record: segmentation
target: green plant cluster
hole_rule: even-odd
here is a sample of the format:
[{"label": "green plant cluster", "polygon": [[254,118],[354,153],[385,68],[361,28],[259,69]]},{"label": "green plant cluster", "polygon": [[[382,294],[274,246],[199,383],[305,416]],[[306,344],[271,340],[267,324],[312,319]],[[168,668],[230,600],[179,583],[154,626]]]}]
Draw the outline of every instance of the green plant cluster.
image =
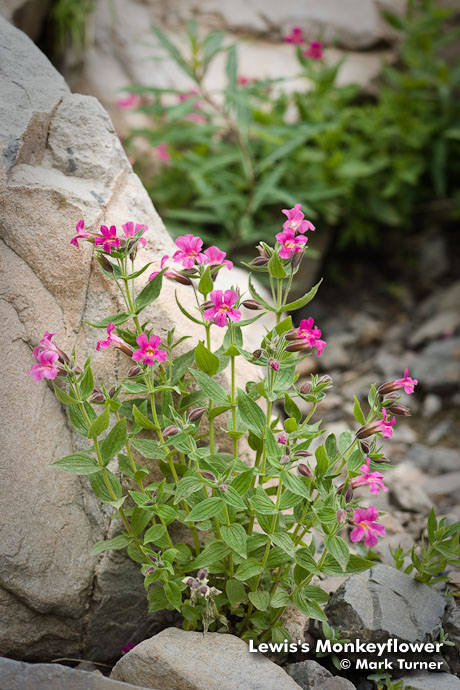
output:
[{"label": "green plant cluster", "polygon": [[[357,85],[339,86],[336,79],[343,60],[332,66],[304,56],[300,47],[295,46],[299,62],[299,77],[305,78],[305,89],[292,92],[284,79],[249,82],[239,80],[237,45],[228,43],[223,32],[213,31],[202,40],[193,21],[188,25],[188,44],[180,51],[158,27],[153,29],[161,46],[189,78],[192,90],[184,101],[177,90],[140,86],[128,87],[143,98],[139,110],[151,117],[151,126],[132,130],[126,145],[137,160],[136,168],[172,234],[198,233],[207,240],[216,237],[224,250],[236,252],[274,233],[279,205],[300,202],[312,220],[336,229],[339,243],[379,243],[382,229],[417,230],[431,204],[451,215],[458,211],[459,197],[454,188],[460,172],[460,102],[458,98],[460,65],[451,66],[444,54],[459,34],[447,26],[451,11],[439,7],[435,0],[409,0],[406,15],[401,17],[385,11],[385,18],[402,35],[399,63],[384,68],[382,84],[376,97],[364,96]],[[222,53],[226,54],[226,87],[220,91],[208,91],[204,81],[212,62]],[[170,160],[159,168],[145,160],[142,146],[136,154],[140,136],[154,148],[165,141]]]}]

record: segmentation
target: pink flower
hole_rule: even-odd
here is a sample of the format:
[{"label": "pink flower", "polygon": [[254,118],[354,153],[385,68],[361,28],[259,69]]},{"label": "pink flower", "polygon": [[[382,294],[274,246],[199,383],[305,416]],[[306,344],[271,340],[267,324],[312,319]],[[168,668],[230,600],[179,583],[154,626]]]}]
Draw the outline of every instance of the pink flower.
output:
[{"label": "pink flower", "polygon": [[314,326],[314,321],[312,317],[301,321],[296,333],[297,338],[305,339],[311,348],[316,347],[317,349],[317,356],[320,356],[326,344],[325,340],[321,340],[321,331],[318,327]]},{"label": "pink flower", "polygon": [[166,142],[161,142],[155,149],[157,155],[160,160],[165,163],[169,161],[171,157],[167,149],[167,145]]},{"label": "pink flower", "polygon": [[141,99],[139,95],[132,93],[130,93],[125,97],[117,100],[116,104],[119,108],[126,109],[130,109],[138,107],[141,103]]},{"label": "pink flower", "polygon": [[233,267],[233,263],[229,260],[226,260],[226,253],[222,251],[215,246],[211,246],[204,251],[206,258],[204,263],[215,266],[226,266],[230,271]]},{"label": "pink flower", "polygon": [[283,230],[291,229],[298,232],[302,234],[309,230],[315,231],[315,226],[309,221],[304,219],[304,215],[301,211],[301,204],[297,204],[291,209],[283,209],[282,212],[286,215],[288,219],[283,225]]},{"label": "pink flower", "polygon": [[215,306],[208,309],[204,312],[204,318],[209,321],[213,321],[218,327],[224,327],[229,320],[236,322],[241,319],[241,313],[239,310],[232,308],[240,296],[238,294],[235,290],[227,290],[224,292],[221,290],[216,290],[211,292],[209,296],[210,300]]},{"label": "pink flower", "polygon": [[317,41],[312,41],[307,49],[303,53],[304,57],[310,58],[315,60],[319,60],[323,58],[323,46],[324,46],[323,42]]},{"label": "pink flower", "polygon": [[172,257],[174,261],[181,262],[184,268],[191,269],[197,262],[197,264],[205,262],[206,258],[205,254],[201,252],[201,250],[203,243],[201,238],[189,234],[176,238],[176,244],[179,248]]},{"label": "pink flower", "polygon": [[379,394],[385,395],[394,391],[398,390],[403,389],[405,393],[412,394],[416,385],[418,384],[418,380],[413,379],[409,376],[407,367],[404,372],[404,377],[401,379],[391,381],[382,385],[379,389]]},{"label": "pink flower", "polygon": [[158,362],[159,363],[163,362],[167,359],[167,354],[165,350],[160,350],[157,348],[161,345],[161,340],[159,336],[153,335],[149,337],[143,333],[137,337],[136,342],[141,348],[133,352],[132,359],[137,362],[142,362],[145,364],[153,366]]},{"label": "pink flower", "polygon": [[277,440],[279,444],[284,445],[286,445],[288,440],[288,436],[287,433],[283,432],[281,432],[278,436]]},{"label": "pink flower", "polygon": [[102,348],[105,349],[109,348],[111,344],[123,344],[124,341],[116,335],[112,335],[112,332],[115,328],[115,324],[111,321],[107,327],[107,332],[108,338],[105,340],[101,340],[97,342],[96,347],[97,352]]},{"label": "pink flower", "polygon": [[128,643],[122,646],[121,649],[123,655],[127,654],[130,651],[134,648],[135,648],[136,644],[133,642],[128,642]]},{"label": "pink flower", "polygon": [[294,229],[288,228],[281,233],[276,234],[276,239],[282,246],[279,254],[281,258],[290,258],[291,255],[301,251],[303,245],[307,243],[308,239],[302,235],[296,237]]},{"label": "pink flower", "polygon": [[245,87],[250,85],[255,81],[247,76],[241,75],[239,76],[238,77],[238,84],[243,87]]},{"label": "pink flower", "polygon": [[[189,100],[194,97],[199,95],[199,90],[195,88],[186,92],[178,94],[178,98],[179,102],[183,102]],[[206,122],[206,118],[204,114],[200,113],[189,113],[186,117],[187,120],[196,122],[197,123],[201,123]],[[203,103],[196,101],[193,107],[196,109],[200,109],[203,107]]]},{"label": "pink flower", "polygon": [[391,438],[393,431],[391,427],[395,424],[395,417],[393,417],[391,421],[389,419],[387,422],[387,413],[385,408],[382,408],[383,419],[376,422],[375,423],[377,430],[383,434],[384,438]]},{"label": "pink flower", "polygon": [[354,488],[365,485],[369,485],[371,494],[379,494],[380,490],[384,491],[388,491],[388,487],[385,486],[383,482],[384,476],[378,472],[370,472],[370,459],[366,457],[366,462],[359,468],[363,474],[351,480],[351,486]]},{"label": "pink flower", "polygon": [[290,34],[284,37],[284,41],[293,44],[301,45],[300,44],[304,43],[304,39],[303,32],[302,28],[298,27],[293,27]]},{"label": "pink flower", "polygon": [[34,348],[33,352],[33,356],[38,357],[39,352],[47,351],[51,351],[60,354],[59,350],[56,344],[52,342],[52,338],[57,334],[46,331],[38,346]]},{"label": "pink flower", "polygon": [[59,354],[57,352],[49,350],[42,350],[36,355],[38,363],[33,365],[27,373],[31,375],[35,381],[40,381],[44,378],[50,379],[54,379],[59,375],[59,370],[56,363],[59,358]]},{"label": "pink flower", "polygon": [[199,124],[206,122],[206,117],[204,114],[200,113],[191,113],[186,116],[187,121],[188,120]]},{"label": "pink flower", "polygon": [[365,538],[365,545],[370,547],[375,546],[378,542],[378,536],[385,537],[385,526],[375,523],[379,515],[377,508],[370,505],[368,509],[358,508],[354,513],[353,520],[356,526],[350,534],[350,540],[353,542],[358,542]]},{"label": "pink flower", "polygon": [[279,361],[272,357],[270,357],[268,361],[268,365],[275,371],[279,371]]},{"label": "pink flower", "polygon": [[76,247],[79,248],[78,240],[81,239],[85,239],[89,237],[90,237],[90,233],[85,230],[84,229],[84,220],[79,220],[76,225],[76,227],[77,235],[70,240],[70,244],[71,244]]},{"label": "pink flower", "polygon": [[97,236],[95,239],[95,245],[103,245],[103,250],[110,254],[112,246],[117,247],[119,246],[120,241],[116,234],[116,226],[112,225],[109,229],[106,225],[101,225],[100,229],[102,236]]},{"label": "pink flower", "polygon": [[[142,235],[148,230],[148,226],[144,224],[138,224],[140,223],[133,224],[135,223],[131,221],[121,225],[126,239],[134,237],[143,227]],[[141,236],[138,242],[141,246],[146,246],[146,240]]]}]

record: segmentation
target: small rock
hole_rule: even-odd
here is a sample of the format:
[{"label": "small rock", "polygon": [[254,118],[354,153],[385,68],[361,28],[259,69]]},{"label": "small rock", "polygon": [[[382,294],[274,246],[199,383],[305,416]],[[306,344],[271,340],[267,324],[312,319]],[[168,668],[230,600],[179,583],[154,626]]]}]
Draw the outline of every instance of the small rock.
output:
[{"label": "small rock", "polygon": [[423,418],[430,418],[439,412],[442,408],[442,400],[440,396],[433,394],[428,394],[423,401],[422,414]]},{"label": "small rock", "polygon": [[342,677],[332,675],[329,671],[313,660],[307,660],[301,662],[289,665],[285,667],[286,672],[290,675],[303,690],[356,690],[355,686],[348,680]]},{"label": "small rock", "polygon": [[309,618],[303,614],[296,608],[291,606],[291,607],[286,608],[281,617],[281,624],[287,631],[293,641],[303,640],[309,625]]},{"label": "small rock", "polygon": [[352,576],[346,580],[329,601],[326,610],[330,624],[341,627],[341,636],[353,640],[358,638],[373,642],[385,641],[389,638],[397,638],[402,641],[435,640],[439,635],[446,602],[442,596],[425,585],[416,581],[409,576],[387,565],[378,565],[365,572]]},{"label": "small rock", "polygon": [[440,393],[451,390],[456,388],[460,382],[460,337],[452,337],[446,339],[433,342],[429,344],[420,352],[419,356],[414,365],[412,375],[419,380],[421,387],[427,390]]},{"label": "small rock", "polygon": [[[58,664],[31,664],[6,658],[0,658],[0,690],[62,690],[67,687],[71,690],[148,690],[144,687],[131,685],[104,677],[102,674],[74,669]],[[150,688],[156,687],[150,684]]]},{"label": "small rock", "polygon": [[433,506],[432,502],[423,488],[419,484],[411,483],[395,482],[390,489],[390,500],[399,508],[404,511],[424,514],[428,514]]},{"label": "small rock", "polygon": [[446,612],[444,620],[444,629],[448,636],[451,641],[454,642],[457,649],[460,653],[460,607],[453,605]]},{"label": "small rock", "polygon": [[403,682],[404,687],[408,686],[413,690],[460,690],[460,679],[453,675],[446,673],[439,673],[421,672],[423,673],[408,674],[400,678]]},{"label": "small rock", "polygon": [[446,419],[432,427],[426,437],[426,440],[429,445],[435,445],[451,431],[452,425],[449,419]]},{"label": "small rock", "polygon": [[248,646],[243,640],[228,634],[189,632],[173,628],[168,628],[155,636],[139,644],[119,660],[112,672],[111,678],[144,685],[148,688],[160,687],[165,690],[299,690],[299,687],[285,671],[258,652],[250,654]]},{"label": "small rock", "polygon": [[346,368],[350,362],[350,356],[347,352],[343,344],[335,339],[329,341],[321,356],[319,363],[322,370],[327,371],[334,369],[339,369]]},{"label": "small rock", "polygon": [[409,449],[408,453],[407,460],[415,465],[429,474],[438,475],[443,473],[456,471],[460,466],[460,456],[458,451],[444,447],[440,447],[430,448],[421,444],[415,444]]},{"label": "small rock", "polygon": [[411,347],[417,348],[425,342],[446,336],[453,335],[460,324],[460,313],[457,307],[456,311],[452,310],[439,313],[438,315],[426,322],[414,332],[410,338],[409,343]]},{"label": "small rock", "polygon": [[405,443],[409,445],[414,444],[417,440],[417,433],[407,424],[403,424],[399,423],[395,428],[393,438],[395,443]]},{"label": "small rock", "polygon": [[454,494],[460,491],[460,471],[449,472],[437,477],[431,477],[425,481],[423,487],[430,496],[436,496],[448,494]]}]

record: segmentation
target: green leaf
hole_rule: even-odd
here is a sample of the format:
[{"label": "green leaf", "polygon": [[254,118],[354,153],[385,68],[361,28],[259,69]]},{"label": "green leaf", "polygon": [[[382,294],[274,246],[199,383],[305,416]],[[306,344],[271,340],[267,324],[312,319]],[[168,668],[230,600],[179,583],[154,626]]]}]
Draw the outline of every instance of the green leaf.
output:
[{"label": "green leaf", "polygon": [[309,489],[301,478],[295,475],[288,470],[285,470],[280,473],[280,478],[284,486],[292,492],[308,499],[310,498],[310,493]]},{"label": "green leaf", "polygon": [[176,303],[180,310],[184,315],[184,316],[193,322],[199,325],[204,325],[204,321],[198,319],[189,313],[181,304],[178,299],[177,294],[177,290],[175,294]]},{"label": "green leaf", "polygon": [[161,524],[155,524],[147,530],[144,536],[144,544],[153,543],[159,545],[158,542],[161,542],[164,537],[166,533],[166,527]]},{"label": "green leaf", "polygon": [[107,407],[94,421],[91,425],[88,431],[88,438],[94,438],[100,435],[104,430],[108,428],[110,421],[110,413]]},{"label": "green leaf", "polygon": [[199,341],[195,349],[195,361],[197,366],[201,371],[210,376],[216,374],[220,365],[220,359],[206,347],[202,341]]},{"label": "green leaf", "polygon": [[[285,270],[277,252],[274,252],[268,263],[268,268],[270,275],[274,278],[278,279],[282,279],[286,277],[287,273]],[[287,310],[286,306],[283,310]]]},{"label": "green leaf", "polygon": [[248,285],[249,291],[252,297],[263,305],[266,310],[272,312],[276,312],[276,309],[265,300],[256,290],[253,284],[251,273],[248,278]]},{"label": "green leaf", "polygon": [[190,350],[181,355],[174,360],[172,371],[172,383],[173,385],[177,384],[182,377],[187,373],[194,360],[194,351]]},{"label": "green leaf", "polygon": [[301,411],[297,405],[292,399],[286,391],[285,393],[285,399],[284,404],[285,410],[288,416],[294,418],[298,424],[301,421],[302,415]]},{"label": "green leaf", "polygon": [[163,269],[151,280],[147,284],[136,298],[135,301],[135,306],[136,314],[138,314],[146,307],[157,299],[161,291],[163,275],[167,269]]},{"label": "green leaf", "polygon": [[83,400],[86,400],[92,393],[94,389],[94,381],[92,372],[90,367],[88,366],[84,375],[79,385],[80,387],[80,393]]},{"label": "green leaf", "polygon": [[205,548],[190,565],[192,569],[206,567],[212,565],[220,561],[228,555],[230,551],[229,546],[221,541],[215,541],[205,547]]},{"label": "green leaf", "polygon": [[229,402],[229,398],[224,389],[217,383],[211,379],[208,375],[203,372],[190,369],[190,371],[205,394],[209,398],[218,405],[227,405]]},{"label": "green leaf", "polygon": [[156,514],[163,520],[168,524],[169,524],[178,518],[178,510],[171,505],[164,504],[159,506],[156,510]]},{"label": "green leaf", "polygon": [[228,579],[226,585],[226,593],[230,603],[232,607],[239,603],[244,601],[246,598],[246,592],[244,586],[240,581],[233,579]]},{"label": "green leaf", "polygon": [[205,38],[203,44],[203,60],[206,66],[208,65],[217,53],[220,51],[223,40],[225,36],[225,32],[216,30],[209,33]]},{"label": "green leaf", "polygon": [[53,380],[52,382],[53,388],[57,399],[63,404],[72,405],[78,404],[79,401],[69,395],[64,391],[60,388],[57,385]]},{"label": "green leaf", "polygon": [[[375,565],[375,561],[373,561],[350,554],[346,571],[347,574],[353,574],[365,571]],[[338,575],[343,576],[343,570],[341,566],[335,558],[331,554],[327,554],[322,566],[322,570],[325,574],[333,576]]]},{"label": "green leaf", "polygon": [[168,53],[176,64],[178,64],[187,75],[194,80],[195,76],[193,69],[189,65],[180,52],[157,25],[152,24],[152,29],[161,45]]},{"label": "green leaf", "polygon": [[226,491],[222,493],[222,498],[226,503],[230,505],[234,508],[238,510],[244,510],[247,508],[246,503],[239,493],[233,486],[229,485]]},{"label": "green leaf", "polygon": [[261,611],[265,611],[268,609],[270,602],[270,596],[269,592],[265,591],[257,591],[255,592],[249,592],[248,598],[255,608]]},{"label": "green leaf", "polygon": [[126,443],[127,437],[126,418],[121,418],[115,425],[101,443],[100,448],[102,458],[104,462],[108,461],[122,450]]},{"label": "green leaf", "polygon": [[403,31],[407,29],[406,23],[402,17],[395,13],[388,10],[382,10],[382,15],[385,20],[389,25],[398,30]]},{"label": "green leaf", "polygon": [[302,547],[296,551],[295,556],[296,563],[304,569],[311,573],[317,573],[317,564],[309,549],[305,547]]},{"label": "green leaf", "polygon": [[78,475],[87,475],[102,471],[101,468],[97,463],[95,459],[83,453],[77,453],[68,455],[53,463],[51,466],[56,467],[68,473]]},{"label": "green leaf", "polygon": [[155,429],[155,424],[139,410],[137,406],[133,403],[132,411],[134,420],[137,425],[145,429]]},{"label": "green leaf", "polygon": [[365,418],[363,413],[359,402],[355,395],[354,397],[354,407],[353,411],[355,419],[357,420],[359,424],[364,425],[365,423]]},{"label": "green leaf", "polygon": [[214,286],[209,265],[205,270],[198,284],[198,289],[201,294],[205,297],[214,289]]},{"label": "green leaf", "polygon": [[182,478],[177,485],[175,493],[174,502],[175,504],[179,503],[182,499],[187,498],[196,492],[201,490],[203,488],[203,484],[199,477],[195,476],[187,476]]},{"label": "green leaf", "polygon": [[428,536],[430,544],[432,544],[435,540],[435,536],[437,528],[437,522],[435,513],[433,507],[430,512],[429,517],[427,522],[427,526]]},{"label": "green leaf", "polygon": [[238,554],[244,557],[247,555],[246,546],[247,534],[241,524],[237,523],[234,523],[228,526],[225,525],[221,526],[221,536],[225,543]]},{"label": "green leaf", "polygon": [[292,302],[287,304],[283,307],[283,311],[294,311],[300,309],[305,306],[312,301],[316,294],[321,284],[323,279],[322,279],[313,287],[312,287],[308,293],[302,297]]},{"label": "green leaf", "polygon": [[107,550],[120,550],[126,547],[133,541],[131,537],[124,535],[119,535],[112,539],[104,541],[100,541],[93,545],[90,551],[90,555],[95,555],[103,552]]},{"label": "green leaf", "polygon": [[276,506],[270,498],[266,493],[261,486],[258,486],[255,495],[250,499],[253,506],[256,511],[264,515],[274,515],[277,511]]},{"label": "green leaf", "polygon": [[164,591],[163,587],[159,586],[155,586],[149,589],[148,595],[149,607],[149,612],[153,612],[166,609],[168,604],[168,600]]},{"label": "green leaf", "polygon": [[228,82],[227,85],[228,88],[233,90],[236,86],[237,82],[237,74],[238,70],[237,57],[236,45],[234,44],[229,48],[228,53],[226,65],[226,74]]},{"label": "green leaf", "polygon": [[235,578],[241,581],[245,581],[263,572],[263,568],[259,562],[254,558],[251,557],[242,562],[238,567],[235,573]]},{"label": "green leaf", "polygon": [[223,502],[221,498],[217,497],[210,497],[205,499],[195,506],[185,518],[186,522],[206,520],[215,516],[220,511],[223,506]]},{"label": "green leaf", "polygon": [[288,593],[280,587],[276,587],[275,591],[273,593],[270,598],[270,606],[273,608],[283,608],[290,605],[290,599]]},{"label": "green leaf", "polygon": [[337,536],[325,536],[324,541],[325,546],[327,550],[328,550],[341,566],[344,572],[346,572],[350,553],[349,554],[349,549],[347,544],[341,537],[336,535]]},{"label": "green leaf", "polygon": [[[88,476],[92,489],[98,498],[105,502],[112,504],[122,497],[122,490],[120,482],[114,474],[106,469],[96,474],[92,474]],[[111,492],[108,488],[107,483],[111,486]]]},{"label": "green leaf", "polygon": [[340,434],[338,441],[338,448],[340,453],[345,453],[346,451],[353,442],[354,438],[352,434],[348,429]]},{"label": "green leaf", "polygon": [[88,322],[87,320],[83,322],[95,328],[106,328],[112,321],[116,325],[120,325],[124,323],[130,319],[132,315],[125,313],[117,313],[104,318],[100,321],[95,323]]},{"label": "green leaf", "polygon": [[245,392],[238,388],[238,410],[244,423],[258,438],[263,438],[266,426],[266,419],[265,415],[257,403],[252,400]]},{"label": "green leaf", "polygon": [[293,602],[302,613],[310,618],[322,621],[327,623],[327,618],[325,614],[317,602],[313,600],[308,600],[302,591],[295,591],[293,595]]},{"label": "green leaf", "polygon": [[292,540],[291,536],[288,532],[284,532],[278,531],[271,535],[270,534],[270,539],[274,544],[278,546],[286,553],[291,557],[295,557],[295,547]]},{"label": "green leaf", "polygon": [[136,438],[131,441],[131,445],[140,453],[145,457],[149,459],[160,459],[165,457],[164,451],[158,442],[154,440],[146,439],[142,439]]},{"label": "green leaf", "polygon": [[181,609],[182,599],[182,594],[178,584],[172,581],[164,583],[164,591],[169,602],[179,613]]}]

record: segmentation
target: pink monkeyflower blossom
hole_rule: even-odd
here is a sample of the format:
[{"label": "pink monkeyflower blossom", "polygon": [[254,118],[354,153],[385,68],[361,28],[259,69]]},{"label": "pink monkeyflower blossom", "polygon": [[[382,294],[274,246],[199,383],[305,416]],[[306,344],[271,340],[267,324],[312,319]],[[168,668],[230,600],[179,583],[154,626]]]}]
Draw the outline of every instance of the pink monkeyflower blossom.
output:
[{"label": "pink monkeyflower blossom", "polygon": [[35,347],[33,351],[33,356],[38,357],[39,352],[50,351],[60,354],[59,350],[56,344],[51,339],[58,333],[53,333],[46,331],[38,346]]},{"label": "pink monkeyflower blossom", "polygon": [[307,49],[303,52],[303,56],[309,58],[316,60],[319,60],[323,58],[323,51],[324,43],[319,41],[312,41]]},{"label": "pink monkeyflower blossom", "polygon": [[132,359],[137,362],[142,362],[145,364],[152,366],[158,363],[164,362],[167,358],[167,354],[165,350],[158,349],[161,343],[160,336],[152,335],[149,337],[143,333],[136,338],[136,343],[139,345],[140,349],[134,351],[132,355]]},{"label": "pink monkeyflower blossom", "polygon": [[314,326],[314,321],[312,317],[310,317],[301,321],[296,333],[297,338],[305,339],[311,348],[316,347],[317,349],[317,356],[320,356],[326,344],[325,340],[321,340],[321,331],[318,327]]},{"label": "pink monkeyflower blossom", "polygon": [[187,269],[191,269],[196,264],[202,263],[206,261],[206,255],[201,252],[203,241],[198,237],[194,236],[191,234],[186,234],[188,235],[181,236],[176,239],[176,244],[179,248],[172,257],[174,261],[179,262]]},{"label": "pink monkeyflower blossom", "polygon": [[379,393],[383,395],[393,392],[397,390],[403,389],[406,394],[412,394],[416,385],[418,384],[418,380],[412,379],[409,375],[408,368],[406,368],[404,372],[404,377],[401,379],[394,380],[384,384],[379,388]]},{"label": "pink monkeyflower blossom", "polygon": [[123,344],[124,341],[116,335],[111,333],[115,328],[115,324],[112,322],[110,322],[107,327],[107,334],[108,336],[106,340],[101,340],[97,342],[96,346],[96,350],[105,349],[109,348],[111,344],[117,345],[118,344]]},{"label": "pink monkeyflower blossom", "polygon": [[298,236],[295,236],[295,231],[290,228],[286,228],[283,233],[277,233],[276,236],[277,241],[282,245],[279,254],[281,258],[288,258],[302,250],[303,245],[307,243],[308,239],[302,235]]},{"label": "pink monkeyflower blossom", "polygon": [[[148,226],[130,221],[122,225],[122,228],[126,239],[133,238],[143,227],[142,235],[148,231]],[[145,246],[146,242],[145,238],[141,236],[138,241],[141,246]]]},{"label": "pink monkeyflower blossom", "polygon": [[288,436],[287,433],[283,432],[281,432],[278,436],[277,440],[279,444],[284,445],[286,445],[288,440]]},{"label": "pink monkeyflower blossom", "polygon": [[230,271],[233,267],[233,263],[225,258],[227,254],[215,246],[211,246],[204,251],[206,257],[203,263],[215,266],[226,266]]},{"label": "pink monkeyflower blossom", "polygon": [[166,142],[162,142],[154,149],[159,159],[164,163],[169,162],[171,156],[168,151]]},{"label": "pink monkeyflower blossom", "polygon": [[298,27],[293,27],[290,34],[284,37],[284,41],[288,43],[299,45],[305,42],[302,28]]},{"label": "pink monkeyflower blossom", "polygon": [[199,96],[200,94],[199,90],[196,88],[192,88],[185,92],[180,93],[178,94],[178,98],[179,102],[184,102],[188,100],[189,100],[195,96]]},{"label": "pink monkeyflower blossom", "polygon": [[378,431],[382,433],[384,438],[391,438],[393,432],[392,427],[396,421],[394,415],[392,420],[387,419],[387,413],[385,408],[382,408],[383,419],[378,421],[374,423]]},{"label": "pink monkeyflower blossom", "polygon": [[250,86],[253,82],[254,84],[254,79],[248,77],[244,75],[240,75],[237,80],[239,85],[243,87]]},{"label": "pink monkeyflower blossom", "polygon": [[35,381],[40,381],[44,378],[51,379],[55,379],[60,372],[56,363],[59,358],[59,354],[57,352],[49,350],[44,350],[39,352],[36,356],[38,363],[33,365],[27,373],[31,375]]},{"label": "pink monkeyflower blossom", "polygon": [[304,219],[304,215],[301,210],[301,204],[297,204],[291,209],[283,209],[281,212],[287,216],[288,220],[284,222],[283,227],[284,230],[291,229],[297,232],[302,234],[309,230],[315,231],[315,226],[309,221]]},{"label": "pink monkeyflower blossom", "polygon": [[238,293],[233,290],[227,290],[224,292],[221,290],[215,290],[210,293],[209,298],[214,305],[213,307],[207,309],[204,313],[204,318],[209,321],[213,321],[218,327],[224,327],[229,320],[236,322],[241,319],[241,312],[238,310],[233,308],[239,297]]},{"label": "pink monkeyflower blossom", "polygon": [[126,109],[132,109],[137,107],[141,104],[141,99],[139,95],[133,93],[129,93],[124,97],[117,100],[116,104],[119,108]]},{"label": "pink monkeyflower blossom", "polygon": [[279,361],[272,357],[270,357],[268,361],[268,365],[275,371],[278,372],[279,370]]},{"label": "pink monkeyflower blossom", "polygon": [[380,490],[384,491],[388,491],[388,487],[385,486],[383,482],[384,476],[378,472],[370,472],[370,459],[366,457],[366,462],[359,468],[363,474],[350,480],[352,488],[356,488],[360,486],[369,485],[371,494],[379,494]]},{"label": "pink monkeyflower blossom", "polygon": [[128,642],[127,644],[123,645],[122,644],[121,650],[123,655],[127,654],[130,651],[134,648],[136,647],[136,643],[132,642]]},{"label": "pink monkeyflower blossom", "polygon": [[378,542],[378,536],[382,537],[385,536],[385,527],[375,521],[380,517],[376,506],[370,506],[366,509],[358,508],[354,513],[353,518],[354,524],[357,526],[350,532],[350,540],[353,542],[359,542],[364,538],[365,545],[370,547],[375,546]]},{"label": "pink monkeyflower blossom", "polygon": [[84,220],[79,220],[76,225],[77,235],[70,240],[70,244],[71,244],[79,249],[78,239],[86,239],[90,237],[90,233],[84,229]]},{"label": "pink monkeyflower blossom", "polygon": [[[152,272],[148,279],[149,281],[154,279],[158,274],[164,268],[166,263],[169,259],[169,255],[164,255],[161,260],[160,265],[160,271],[156,271]],[[172,276],[172,272],[171,270],[171,274]],[[168,272],[167,270],[166,275]]]},{"label": "pink monkeyflower blossom", "polygon": [[103,245],[103,250],[110,254],[112,246],[117,247],[119,246],[120,240],[116,234],[116,226],[112,225],[109,229],[106,225],[101,225],[100,230],[102,236],[97,236],[95,239],[95,245]]}]

